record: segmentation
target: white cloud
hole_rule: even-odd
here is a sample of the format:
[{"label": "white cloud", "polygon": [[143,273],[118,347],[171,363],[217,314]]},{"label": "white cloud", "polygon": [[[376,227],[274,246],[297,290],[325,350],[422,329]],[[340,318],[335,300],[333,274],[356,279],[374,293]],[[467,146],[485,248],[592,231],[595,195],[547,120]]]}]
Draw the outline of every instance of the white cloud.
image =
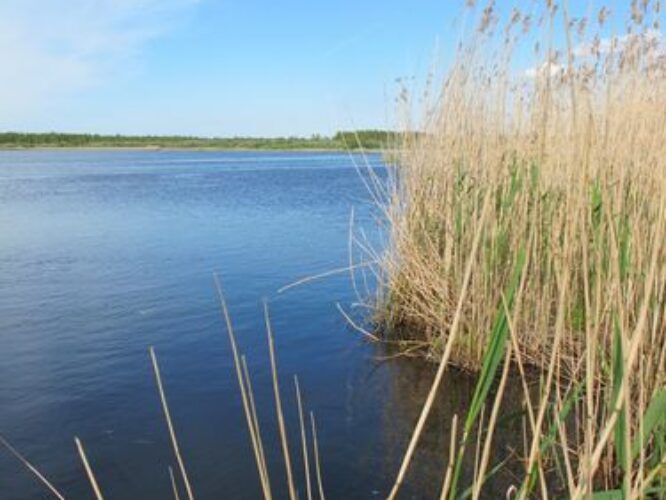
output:
[{"label": "white cloud", "polygon": [[[576,62],[588,60],[598,54],[603,56],[612,52],[619,54],[628,47],[633,44],[641,44],[645,51],[643,54],[649,58],[655,58],[666,57],[666,45],[663,40],[663,35],[661,31],[650,29],[643,33],[637,34],[627,34],[620,36],[602,38],[595,41],[582,43],[573,48],[573,52]],[[538,65],[524,70],[523,76],[529,79],[533,79],[539,76],[544,76],[550,69],[550,76],[555,77],[562,75],[566,70],[566,66],[552,61],[550,65],[546,62]]]},{"label": "white cloud", "polygon": [[0,128],[8,128],[34,114],[43,112],[51,100],[93,87],[123,71],[124,65],[137,55],[146,42],[167,32],[181,11],[197,1],[190,0],[0,0],[0,61],[2,65],[0,76]]},{"label": "white cloud", "polygon": [[660,30],[650,29],[643,33],[633,34],[628,34],[600,39],[595,42],[586,42],[581,44],[574,48],[574,55],[578,57],[591,57],[598,53],[602,55],[607,54],[613,51],[620,52],[626,48],[630,43],[639,43],[654,47],[656,49],[663,50],[663,35]]},{"label": "white cloud", "polygon": [[530,79],[538,78],[536,77],[541,76],[545,76],[549,72],[551,77],[555,77],[564,73],[565,67],[559,64],[555,63],[549,63],[545,62],[541,64],[541,65],[529,68],[524,71],[524,76]]}]

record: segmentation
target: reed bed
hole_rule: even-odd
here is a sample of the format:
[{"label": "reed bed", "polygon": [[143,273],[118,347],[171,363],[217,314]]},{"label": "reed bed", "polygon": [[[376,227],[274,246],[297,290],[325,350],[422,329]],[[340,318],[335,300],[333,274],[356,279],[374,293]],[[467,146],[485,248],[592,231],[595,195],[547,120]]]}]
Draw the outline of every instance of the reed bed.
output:
[{"label": "reed bed", "polygon": [[[624,499],[664,493],[666,410],[666,48],[659,32],[660,3],[631,1],[625,34],[606,37],[609,9],[603,7],[592,17],[573,18],[566,1],[530,2],[529,11],[514,9],[503,17],[492,1],[476,8],[468,2],[476,30],[461,47],[437,95],[417,128],[407,128],[392,154],[397,166],[389,188],[377,193],[389,223],[390,247],[380,264],[382,280],[374,318],[386,340],[420,347],[420,353],[440,364],[390,497],[396,496],[449,364],[478,373],[479,380],[472,404],[460,430],[462,437],[451,444],[456,451],[441,497],[460,494],[456,480],[469,435],[486,403],[491,407],[493,421],[506,377],[502,375],[496,397],[489,397],[504,362],[517,364],[525,387],[526,445],[524,453],[525,477],[516,492],[522,498],[535,494],[544,497],[560,492],[577,499],[603,490]],[[532,69],[521,67],[525,44],[534,45],[537,63]],[[528,389],[527,365],[538,368],[536,398]],[[488,447],[481,447],[481,471],[488,465]],[[474,497],[479,497],[483,473],[472,486]],[[486,429],[486,440],[492,440],[492,427]]]}]

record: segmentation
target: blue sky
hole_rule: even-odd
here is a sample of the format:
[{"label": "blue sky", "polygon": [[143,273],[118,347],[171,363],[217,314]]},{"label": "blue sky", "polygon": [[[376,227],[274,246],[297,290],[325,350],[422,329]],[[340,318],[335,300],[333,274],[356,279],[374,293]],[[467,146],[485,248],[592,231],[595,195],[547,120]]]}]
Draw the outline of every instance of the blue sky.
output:
[{"label": "blue sky", "polygon": [[463,1],[452,0],[321,1],[183,0],[0,0],[0,56],[3,62],[0,83],[0,130],[41,131],[71,131],[138,134],[186,134],[210,136],[252,135],[259,136],[327,134],[342,128],[391,127],[398,77],[423,81],[436,51],[444,66],[460,36]]}]

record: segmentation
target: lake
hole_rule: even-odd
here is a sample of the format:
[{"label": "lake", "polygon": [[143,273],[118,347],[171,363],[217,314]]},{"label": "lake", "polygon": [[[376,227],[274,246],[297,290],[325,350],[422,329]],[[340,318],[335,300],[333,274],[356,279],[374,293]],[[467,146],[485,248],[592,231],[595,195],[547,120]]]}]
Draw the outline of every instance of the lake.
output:
[{"label": "lake", "polygon": [[[382,157],[326,153],[166,151],[9,151],[0,155],[0,431],[69,498],[88,498],[91,493],[72,438],[80,436],[102,489],[109,498],[161,499],[171,496],[167,466],[175,464],[148,354],[149,346],[155,346],[176,431],[196,497],[258,499],[260,489],[228,342],[214,289],[213,272],[221,278],[241,349],[248,357],[272,482],[282,499],[286,491],[274,411],[262,301],[270,304],[285,411],[296,478],[304,497],[293,375],[298,373],[307,409],[316,413],[324,487],[330,498],[373,498],[387,494],[432,377],[432,367],[408,360],[378,362],[381,351],[348,326],[335,304],[350,308],[356,298],[348,273],[341,273],[278,293],[278,289],[303,277],[347,266],[350,213],[378,250],[383,242],[376,223],[378,216],[355,165],[366,161],[382,175]],[[405,493],[414,499],[434,496],[442,478],[451,415],[464,409],[474,385],[468,378],[458,375],[443,393],[415,462]],[[17,460],[0,447],[0,499],[45,498],[46,491]]]}]

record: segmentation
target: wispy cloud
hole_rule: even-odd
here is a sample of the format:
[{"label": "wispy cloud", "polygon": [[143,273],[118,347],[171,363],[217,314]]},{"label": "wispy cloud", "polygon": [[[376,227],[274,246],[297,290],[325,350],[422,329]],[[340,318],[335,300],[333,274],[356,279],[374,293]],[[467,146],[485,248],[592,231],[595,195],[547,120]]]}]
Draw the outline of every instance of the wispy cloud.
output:
[{"label": "wispy cloud", "polygon": [[656,50],[663,50],[663,35],[660,30],[650,29],[642,33],[624,35],[598,39],[595,41],[579,44],[574,50],[574,54],[578,57],[591,57],[597,54],[607,54],[611,52],[620,52],[633,43],[638,43],[643,44]]},{"label": "wispy cloud", "polygon": [[530,79],[533,79],[538,77],[547,75],[549,73],[551,77],[555,77],[562,74],[565,70],[564,66],[554,63],[549,63],[545,62],[541,64],[541,65],[529,68],[524,71],[524,76]]},{"label": "wispy cloud", "polygon": [[[573,48],[573,54],[578,62],[588,60],[593,57],[606,55],[612,53],[619,54],[634,44],[639,44],[644,50],[643,54],[649,58],[657,58],[666,57],[666,47],[662,31],[651,29],[642,33],[602,38],[580,44]],[[563,74],[567,68],[558,62],[544,63],[527,69],[522,73],[526,78],[531,79],[546,75],[550,70],[550,77],[556,77]]]},{"label": "wispy cloud", "polygon": [[41,110],[52,100],[93,87],[123,71],[124,64],[136,57],[147,42],[168,32],[182,10],[194,4],[196,0],[22,0],[18,2],[0,2],[0,60],[3,66],[3,77],[0,81],[0,127],[6,128],[28,116]]}]

